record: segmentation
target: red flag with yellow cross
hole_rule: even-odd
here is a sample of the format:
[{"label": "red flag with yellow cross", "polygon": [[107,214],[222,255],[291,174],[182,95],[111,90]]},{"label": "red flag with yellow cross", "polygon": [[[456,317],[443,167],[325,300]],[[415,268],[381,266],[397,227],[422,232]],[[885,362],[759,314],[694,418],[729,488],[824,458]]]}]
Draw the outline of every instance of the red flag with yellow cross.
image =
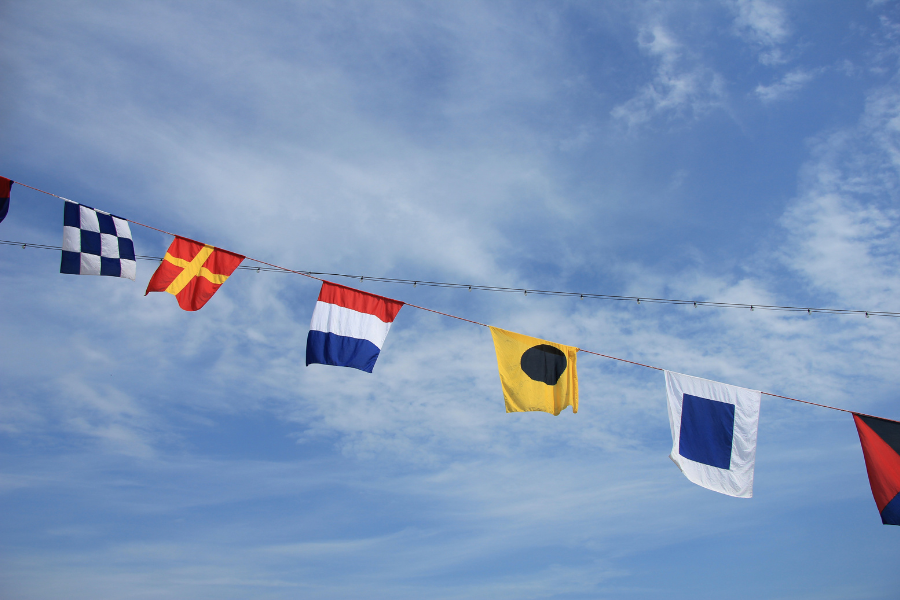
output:
[{"label": "red flag with yellow cross", "polygon": [[167,292],[176,296],[179,306],[186,311],[196,311],[203,307],[206,303],[246,257],[181,237],[176,237],[170,246],[162,262],[149,281],[145,295],[151,292]]}]

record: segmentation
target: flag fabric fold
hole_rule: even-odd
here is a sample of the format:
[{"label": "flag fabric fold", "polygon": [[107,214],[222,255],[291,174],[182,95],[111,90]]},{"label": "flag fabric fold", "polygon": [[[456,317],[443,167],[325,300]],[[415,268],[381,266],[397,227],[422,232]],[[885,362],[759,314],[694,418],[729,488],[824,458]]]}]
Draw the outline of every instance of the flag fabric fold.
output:
[{"label": "flag fabric fold", "polygon": [[135,280],[136,274],[136,260],[133,242],[128,221],[100,210],[76,203],[65,199],[64,206],[64,227],[60,271],[65,274],[96,275],[119,277]]},{"label": "flag fabric fold", "polygon": [[883,524],[900,525],[900,422],[853,413],[853,417],[856,425],[862,448],[871,489],[882,520]]},{"label": "flag fabric fold", "polygon": [[182,237],[176,237],[171,244],[163,260],[149,281],[145,294],[152,292],[167,292],[176,296],[179,306],[185,311],[195,311],[202,308],[246,257]]},{"label": "flag fabric fold", "polygon": [[700,486],[731,496],[749,498],[752,494],[761,392],[676,373],[665,370],[668,412],[673,441],[670,457],[688,479]]},{"label": "flag fabric fold", "polygon": [[10,194],[13,181],[3,177],[0,177],[0,223],[4,220],[8,213],[10,202]]},{"label": "flag fabric fold", "polygon": [[306,365],[315,364],[350,367],[371,373],[393,321],[405,303],[329,282],[323,282],[312,317],[307,342]]},{"label": "flag fabric fold", "polygon": [[497,357],[499,373],[507,412],[543,411],[557,415],[565,408],[571,406],[573,414],[578,412],[578,387],[576,365],[577,348],[551,342],[496,328],[490,327]]}]

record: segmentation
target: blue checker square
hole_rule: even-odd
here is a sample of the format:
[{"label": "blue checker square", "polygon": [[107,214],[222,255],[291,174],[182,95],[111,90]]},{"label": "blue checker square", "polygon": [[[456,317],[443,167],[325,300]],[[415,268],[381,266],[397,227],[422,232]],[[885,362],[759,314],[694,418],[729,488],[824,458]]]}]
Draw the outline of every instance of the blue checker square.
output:
[{"label": "blue checker square", "polygon": [[100,275],[119,277],[121,276],[121,261],[117,259],[102,257],[100,258],[101,266]]},{"label": "blue checker square", "polygon": [[72,202],[64,202],[64,226],[74,227],[80,229],[80,205]]},{"label": "blue checker square", "polygon": [[735,412],[735,405],[728,403],[712,400],[687,394],[683,394],[679,443],[679,454],[690,460],[726,470],[730,469]]},{"label": "blue checker square", "polygon": [[118,240],[119,258],[133,261],[136,260],[133,242],[131,239],[127,238],[119,237]]},{"label": "blue checker square", "polygon": [[117,233],[113,218],[111,215],[97,212],[97,216],[99,229],[99,233],[103,233],[107,234],[116,235]]},{"label": "blue checker square", "polygon": [[61,267],[60,272],[66,274],[80,274],[81,262],[81,254],[78,252],[74,252],[63,250],[62,252]]},{"label": "blue checker square", "polygon": [[101,237],[100,233],[91,231],[81,230],[80,234],[81,236],[81,252],[100,256],[102,253]]}]

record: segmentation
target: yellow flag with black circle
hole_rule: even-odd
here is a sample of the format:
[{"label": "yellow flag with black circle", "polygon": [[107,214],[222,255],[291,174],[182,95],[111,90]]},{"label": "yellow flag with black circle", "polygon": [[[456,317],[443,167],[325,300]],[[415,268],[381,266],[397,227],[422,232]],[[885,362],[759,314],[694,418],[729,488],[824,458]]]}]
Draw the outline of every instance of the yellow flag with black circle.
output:
[{"label": "yellow flag with black circle", "polygon": [[542,411],[558,415],[566,406],[571,406],[574,414],[578,409],[578,390],[576,366],[577,348],[546,341],[493,327],[490,328],[495,347],[501,383],[507,412]]}]

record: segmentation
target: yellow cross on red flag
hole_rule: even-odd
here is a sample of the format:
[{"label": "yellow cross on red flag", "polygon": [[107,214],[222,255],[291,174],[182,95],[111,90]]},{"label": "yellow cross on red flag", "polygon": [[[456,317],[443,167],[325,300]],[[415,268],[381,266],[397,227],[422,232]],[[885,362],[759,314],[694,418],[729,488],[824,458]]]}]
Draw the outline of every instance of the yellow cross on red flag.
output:
[{"label": "yellow cross on red flag", "polygon": [[203,307],[206,303],[246,257],[181,237],[176,237],[170,246],[162,262],[149,281],[145,295],[151,292],[167,292],[176,296],[179,305],[183,310],[196,311]]}]

